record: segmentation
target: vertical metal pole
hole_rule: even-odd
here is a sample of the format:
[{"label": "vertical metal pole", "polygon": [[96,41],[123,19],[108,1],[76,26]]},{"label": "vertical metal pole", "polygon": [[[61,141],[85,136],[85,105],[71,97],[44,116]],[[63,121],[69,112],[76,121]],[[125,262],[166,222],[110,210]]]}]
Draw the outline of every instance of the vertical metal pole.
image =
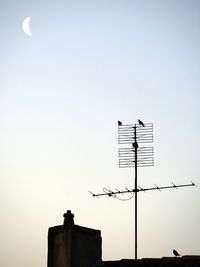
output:
[{"label": "vertical metal pole", "polygon": [[135,145],[134,143],[135,151],[135,260],[137,260],[137,150],[138,146],[137,141],[136,129],[136,125],[135,123],[134,130],[134,139]]}]

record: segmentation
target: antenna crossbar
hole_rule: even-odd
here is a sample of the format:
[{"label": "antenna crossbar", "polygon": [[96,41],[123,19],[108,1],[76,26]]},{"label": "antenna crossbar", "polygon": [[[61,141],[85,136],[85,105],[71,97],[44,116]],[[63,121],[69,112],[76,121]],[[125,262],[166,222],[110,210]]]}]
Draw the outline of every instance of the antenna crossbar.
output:
[{"label": "antenna crossbar", "polygon": [[[137,148],[137,166],[140,167],[144,167],[148,166],[149,167],[154,165],[154,154],[153,147],[141,147]],[[135,147],[131,147],[133,148],[119,148],[118,152],[119,158],[119,166],[120,168],[135,167],[135,161],[136,163],[135,156]]]},{"label": "antenna crossbar", "polygon": [[143,192],[147,191],[158,190],[160,191],[164,189],[173,189],[171,188],[177,189],[181,187],[197,186],[196,185],[194,182],[192,182],[188,184],[183,184],[175,185],[173,182],[172,185],[166,186],[159,186],[155,185],[155,187],[148,188],[144,188],[138,187],[138,189],[132,189],[130,190],[126,188],[126,190],[121,190],[121,191],[116,189],[113,191],[109,189],[104,188],[104,193],[99,193],[97,194],[90,192],[92,195],[94,197],[109,196],[109,197],[114,196],[118,194],[132,193],[139,192]]},{"label": "antenna crossbar", "polygon": [[134,142],[135,138],[135,131],[137,131],[137,143],[152,143],[153,141],[153,124],[151,123],[146,123],[144,127],[139,124],[122,125],[118,127],[118,143],[121,144],[130,144]]}]

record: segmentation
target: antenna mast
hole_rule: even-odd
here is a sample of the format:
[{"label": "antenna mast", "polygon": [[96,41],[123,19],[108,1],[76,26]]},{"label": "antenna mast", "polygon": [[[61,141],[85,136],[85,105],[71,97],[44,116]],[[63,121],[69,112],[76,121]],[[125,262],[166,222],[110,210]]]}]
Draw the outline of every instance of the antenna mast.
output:
[{"label": "antenna mast", "polygon": [[118,149],[119,163],[119,168],[127,168],[134,167],[135,177],[134,185],[134,189],[130,190],[126,188],[120,191],[116,189],[114,190],[103,188],[104,193],[95,194],[90,192],[94,198],[95,197],[107,196],[111,197],[117,197],[118,194],[131,193],[135,193],[135,260],[137,260],[137,252],[138,248],[137,243],[138,236],[137,235],[137,192],[143,192],[153,190],[158,190],[176,188],[182,187],[195,186],[195,183],[177,185],[173,184],[169,186],[159,186],[155,185],[155,187],[149,188],[142,188],[138,186],[138,167],[147,167],[154,166],[154,156],[153,147],[147,146],[141,146],[141,144],[148,143],[153,143],[153,123],[144,123],[138,119],[138,124],[129,124],[125,125],[118,121],[118,144],[123,146]]},{"label": "antenna mast", "polygon": [[132,124],[124,125],[118,122],[118,145],[130,145],[127,147],[119,148],[118,152],[119,158],[119,167],[121,168],[134,167],[135,173],[135,190],[134,188],[135,194],[135,258],[137,261],[137,204],[138,182],[138,173],[137,171],[138,167],[152,166],[154,165],[153,154],[153,147],[140,147],[139,145],[143,143],[153,143],[153,123],[147,123],[145,124],[139,120],[139,124]]}]

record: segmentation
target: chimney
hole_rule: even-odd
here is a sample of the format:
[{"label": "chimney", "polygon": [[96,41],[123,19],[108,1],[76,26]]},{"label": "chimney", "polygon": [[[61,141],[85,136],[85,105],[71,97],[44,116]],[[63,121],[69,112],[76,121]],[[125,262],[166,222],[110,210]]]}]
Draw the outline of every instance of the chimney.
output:
[{"label": "chimney", "polygon": [[101,237],[101,231],[77,225],[74,224],[74,214],[70,210],[66,210],[68,211],[63,215],[64,219],[63,225],[54,226],[49,228],[48,235],[48,258],[47,267],[92,267],[99,261],[101,261],[101,256],[102,252],[101,247],[102,242]]}]

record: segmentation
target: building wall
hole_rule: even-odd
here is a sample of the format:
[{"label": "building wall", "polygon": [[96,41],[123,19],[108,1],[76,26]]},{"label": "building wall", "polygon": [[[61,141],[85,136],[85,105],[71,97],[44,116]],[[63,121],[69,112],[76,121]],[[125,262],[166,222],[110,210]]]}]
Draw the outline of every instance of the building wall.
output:
[{"label": "building wall", "polygon": [[48,267],[66,267],[70,266],[71,254],[71,243],[70,241],[71,231],[70,227],[67,228],[63,226],[55,226],[57,227],[53,227],[49,228],[48,237]]},{"label": "building wall", "polygon": [[78,226],[74,226],[76,227],[72,233],[72,242],[71,246],[72,252],[71,250],[72,260],[72,266],[75,267],[81,266],[82,267],[91,267],[99,261],[101,261],[101,253],[102,255],[101,248],[101,238],[100,231],[83,227]]}]

